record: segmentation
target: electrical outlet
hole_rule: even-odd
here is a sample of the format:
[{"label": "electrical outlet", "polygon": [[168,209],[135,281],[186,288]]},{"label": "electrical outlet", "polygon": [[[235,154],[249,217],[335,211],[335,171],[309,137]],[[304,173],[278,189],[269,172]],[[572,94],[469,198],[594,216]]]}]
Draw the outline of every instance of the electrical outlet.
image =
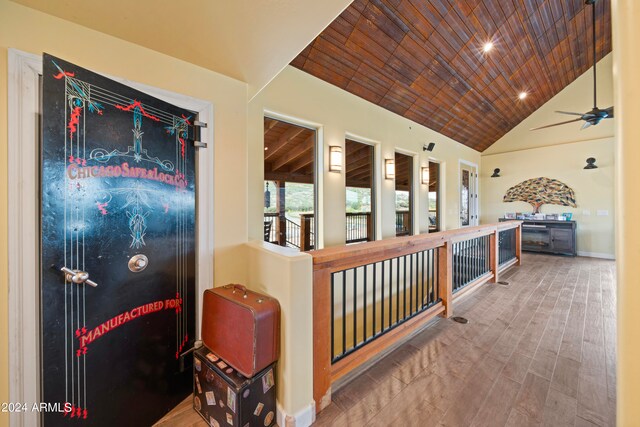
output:
[{"label": "electrical outlet", "polygon": [[597,216],[607,216],[609,215],[608,210],[597,210]]},{"label": "electrical outlet", "polygon": [[590,210],[583,210],[582,213],[583,216],[590,216],[591,214]]}]

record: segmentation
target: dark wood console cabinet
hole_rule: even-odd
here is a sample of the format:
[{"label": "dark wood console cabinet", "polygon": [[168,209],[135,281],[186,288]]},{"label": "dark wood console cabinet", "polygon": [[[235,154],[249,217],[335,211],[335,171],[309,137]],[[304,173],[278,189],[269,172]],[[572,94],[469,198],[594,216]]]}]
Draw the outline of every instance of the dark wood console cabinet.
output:
[{"label": "dark wood console cabinet", "polygon": [[[576,221],[538,220],[524,220],[522,226],[522,250],[536,252],[558,254],[576,256]],[[504,218],[499,221],[509,221]]]}]

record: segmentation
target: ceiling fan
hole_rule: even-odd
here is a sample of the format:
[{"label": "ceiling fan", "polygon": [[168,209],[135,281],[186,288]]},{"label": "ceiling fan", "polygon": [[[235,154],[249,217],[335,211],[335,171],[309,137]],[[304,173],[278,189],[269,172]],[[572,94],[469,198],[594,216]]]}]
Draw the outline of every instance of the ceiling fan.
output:
[{"label": "ceiling fan", "polygon": [[578,118],[558,123],[553,124],[530,129],[531,130],[537,130],[565,124],[574,122],[583,121],[585,122],[581,128],[584,129],[592,125],[596,125],[603,119],[614,117],[613,106],[605,109],[601,109],[597,107],[596,88],[596,27],[595,4],[598,0],[585,0],[585,4],[592,6],[592,32],[593,42],[592,46],[593,52],[593,79],[594,105],[593,109],[585,113],[580,113],[561,111],[556,111],[556,113],[564,114],[568,115],[579,116]]}]

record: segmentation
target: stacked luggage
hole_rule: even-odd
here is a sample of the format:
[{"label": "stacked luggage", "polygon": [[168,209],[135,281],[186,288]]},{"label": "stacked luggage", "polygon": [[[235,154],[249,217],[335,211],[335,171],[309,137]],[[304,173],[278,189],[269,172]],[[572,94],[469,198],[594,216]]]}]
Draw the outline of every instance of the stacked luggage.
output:
[{"label": "stacked luggage", "polygon": [[203,347],[194,352],[194,408],[208,424],[215,427],[228,426],[271,426],[276,424],[276,363],[279,356],[280,310],[278,301],[271,297],[251,291],[240,285],[228,285],[205,291],[203,299],[202,332]]}]

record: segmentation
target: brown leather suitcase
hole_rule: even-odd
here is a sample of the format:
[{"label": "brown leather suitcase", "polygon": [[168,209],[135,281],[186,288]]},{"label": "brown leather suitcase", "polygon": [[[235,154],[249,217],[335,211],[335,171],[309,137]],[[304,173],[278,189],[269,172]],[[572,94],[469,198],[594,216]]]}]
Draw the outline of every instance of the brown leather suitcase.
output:
[{"label": "brown leather suitcase", "polygon": [[203,300],[202,331],[202,340],[208,348],[243,375],[247,377],[252,377],[256,374],[277,360],[279,356],[280,326],[280,306],[277,300],[269,296],[248,290],[243,285],[231,284],[220,287],[205,290]]}]

